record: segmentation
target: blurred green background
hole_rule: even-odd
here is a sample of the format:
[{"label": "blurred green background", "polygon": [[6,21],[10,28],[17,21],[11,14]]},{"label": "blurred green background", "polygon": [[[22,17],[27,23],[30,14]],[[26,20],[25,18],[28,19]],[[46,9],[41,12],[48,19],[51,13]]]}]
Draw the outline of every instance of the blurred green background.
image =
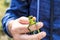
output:
[{"label": "blurred green background", "polygon": [[0,0],[0,40],[10,40],[12,39],[8,37],[3,31],[2,27],[1,20],[3,17],[5,13],[7,8],[9,7],[10,1],[11,0]]}]

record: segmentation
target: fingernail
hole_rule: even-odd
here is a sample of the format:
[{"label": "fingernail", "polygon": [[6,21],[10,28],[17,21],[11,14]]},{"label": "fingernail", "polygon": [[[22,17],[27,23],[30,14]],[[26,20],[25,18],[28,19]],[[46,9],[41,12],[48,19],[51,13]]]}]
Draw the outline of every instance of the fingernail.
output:
[{"label": "fingernail", "polygon": [[46,32],[40,32],[38,36],[38,39],[41,39],[45,37],[46,36]]},{"label": "fingernail", "polygon": [[38,22],[37,24],[36,22],[36,26],[39,28],[43,27],[43,23],[42,22]]},{"label": "fingernail", "polygon": [[44,37],[46,36],[46,32],[42,31],[44,32],[41,32],[43,38]]},{"label": "fingernail", "polygon": [[40,26],[43,26],[43,22],[38,22],[39,27]]}]

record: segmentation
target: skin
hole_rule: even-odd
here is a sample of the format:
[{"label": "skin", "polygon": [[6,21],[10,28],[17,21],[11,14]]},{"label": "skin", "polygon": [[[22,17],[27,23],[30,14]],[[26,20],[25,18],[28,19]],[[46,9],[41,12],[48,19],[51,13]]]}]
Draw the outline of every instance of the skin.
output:
[{"label": "skin", "polygon": [[[46,32],[41,32],[37,34],[29,35],[25,33],[31,32],[26,28],[29,26],[29,19],[26,17],[21,17],[15,20],[12,20],[8,22],[8,28],[10,33],[13,37],[14,40],[40,40],[46,36]],[[39,29],[43,27],[43,23],[41,22],[37,22],[37,24],[36,25],[32,25],[28,28],[32,31],[34,31]]]}]

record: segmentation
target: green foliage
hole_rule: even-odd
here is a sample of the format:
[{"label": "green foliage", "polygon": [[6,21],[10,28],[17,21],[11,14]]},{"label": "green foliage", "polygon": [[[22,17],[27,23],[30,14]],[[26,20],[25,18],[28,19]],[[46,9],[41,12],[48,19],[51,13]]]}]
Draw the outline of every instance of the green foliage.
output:
[{"label": "green foliage", "polygon": [[9,6],[10,0],[5,0],[4,3],[5,6]]},{"label": "green foliage", "polygon": [[[5,4],[5,0],[0,0],[0,40],[11,40],[11,38],[10,38],[6,35],[5,34],[2,28],[2,25],[1,20],[5,14],[5,12],[7,8],[9,5],[9,3]],[[8,1],[9,1],[10,0],[8,0]],[[3,34],[4,34],[4,35],[3,36]],[[7,37],[6,38],[6,36],[7,36]]]},{"label": "green foliage", "polygon": [[[3,17],[8,6],[10,2],[10,0],[0,0],[0,30],[2,30],[2,25],[1,20]],[[5,5],[4,6],[4,4],[5,4]]]},{"label": "green foliage", "polygon": [[4,6],[5,0],[0,0],[0,30],[2,30],[2,25],[1,20],[3,17],[8,6],[6,8],[5,4]]},{"label": "green foliage", "polygon": [[2,30],[2,25],[0,21],[0,30]]}]

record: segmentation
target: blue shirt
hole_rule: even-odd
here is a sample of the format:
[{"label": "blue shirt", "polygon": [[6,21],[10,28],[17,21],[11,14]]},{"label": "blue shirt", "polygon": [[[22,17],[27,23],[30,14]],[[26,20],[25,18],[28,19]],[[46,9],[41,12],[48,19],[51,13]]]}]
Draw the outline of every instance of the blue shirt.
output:
[{"label": "blue shirt", "polygon": [[[10,8],[7,10],[5,15],[2,20],[3,29],[5,33],[11,37],[10,33],[8,31],[7,24],[8,26],[8,21],[17,19],[18,18],[22,16],[27,16],[32,15],[36,17],[37,17],[37,9],[38,5],[37,4],[37,0],[31,0],[30,2],[30,6],[28,8],[28,4],[29,5],[27,0],[11,0]],[[39,15],[39,21],[42,21],[44,23],[44,27],[39,30],[44,31],[47,33],[47,36],[41,40],[50,40],[50,34],[51,36],[50,31],[50,0],[40,0],[39,5],[39,13],[38,11]],[[53,40],[60,40],[60,0],[54,0],[54,16],[53,20],[54,18],[53,23],[52,30],[53,28],[52,35]],[[29,10],[28,11],[28,9],[29,9]]]}]

